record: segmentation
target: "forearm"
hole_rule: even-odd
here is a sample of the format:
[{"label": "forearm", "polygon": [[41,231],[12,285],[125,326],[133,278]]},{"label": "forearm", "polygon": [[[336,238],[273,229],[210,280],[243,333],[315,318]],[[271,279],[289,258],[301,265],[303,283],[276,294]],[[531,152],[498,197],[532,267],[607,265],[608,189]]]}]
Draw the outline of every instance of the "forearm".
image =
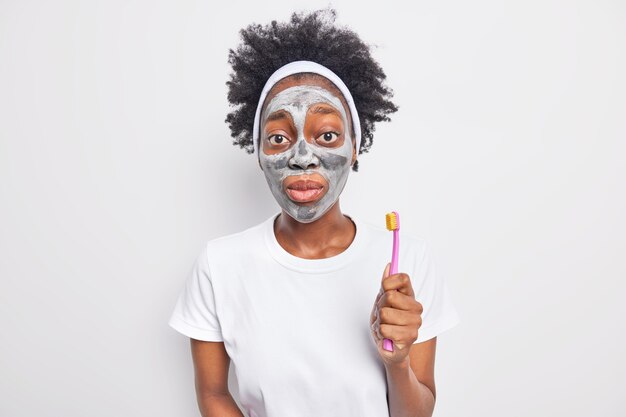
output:
[{"label": "forearm", "polygon": [[244,417],[243,413],[240,410],[231,395],[229,394],[217,395],[198,395],[198,404],[202,417]]},{"label": "forearm", "polygon": [[391,417],[432,417],[435,400],[433,395],[430,389],[419,381],[410,366],[409,358],[401,364],[393,365],[385,365],[388,388],[388,399]]}]

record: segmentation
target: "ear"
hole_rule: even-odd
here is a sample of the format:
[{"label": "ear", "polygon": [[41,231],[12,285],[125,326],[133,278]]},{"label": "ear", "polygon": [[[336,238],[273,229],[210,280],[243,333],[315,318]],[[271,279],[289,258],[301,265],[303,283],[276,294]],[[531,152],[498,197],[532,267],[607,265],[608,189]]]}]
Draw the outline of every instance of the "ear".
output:
[{"label": "ear", "polygon": [[357,158],[356,146],[356,142],[357,141],[353,140],[353,146],[352,151],[353,149],[352,156],[351,167],[356,162]]}]

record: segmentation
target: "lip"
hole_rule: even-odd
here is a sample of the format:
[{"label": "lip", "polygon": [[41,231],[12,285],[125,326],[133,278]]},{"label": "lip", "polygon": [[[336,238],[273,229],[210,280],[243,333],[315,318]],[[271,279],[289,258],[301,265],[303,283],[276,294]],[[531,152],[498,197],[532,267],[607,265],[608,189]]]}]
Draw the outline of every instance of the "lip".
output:
[{"label": "lip", "polygon": [[309,178],[298,179],[293,182],[288,179],[285,180],[285,191],[291,200],[298,203],[307,203],[317,201],[325,193],[326,187],[322,182]]}]

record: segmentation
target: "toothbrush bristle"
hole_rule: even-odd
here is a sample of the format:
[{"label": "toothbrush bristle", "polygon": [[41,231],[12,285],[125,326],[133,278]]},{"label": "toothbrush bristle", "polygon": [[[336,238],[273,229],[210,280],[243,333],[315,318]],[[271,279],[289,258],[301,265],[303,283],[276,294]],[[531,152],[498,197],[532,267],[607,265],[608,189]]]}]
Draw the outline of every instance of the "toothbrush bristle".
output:
[{"label": "toothbrush bristle", "polygon": [[398,221],[396,212],[386,213],[386,226],[389,231],[397,230],[398,228]]}]

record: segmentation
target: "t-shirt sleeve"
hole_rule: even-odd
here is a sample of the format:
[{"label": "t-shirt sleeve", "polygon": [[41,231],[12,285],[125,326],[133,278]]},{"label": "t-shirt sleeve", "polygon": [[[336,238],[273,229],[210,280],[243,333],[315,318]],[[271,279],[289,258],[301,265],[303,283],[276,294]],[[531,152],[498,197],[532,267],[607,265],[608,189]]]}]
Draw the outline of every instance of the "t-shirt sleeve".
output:
[{"label": "t-shirt sleeve", "polygon": [[223,341],[220,325],[215,306],[215,297],[212,284],[206,247],[196,259],[192,269],[179,296],[168,323],[175,330],[191,338],[204,341]]},{"label": "t-shirt sleeve", "polygon": [[446,283],[443,277],[438,274],[433,256],[429,244],[425,242],[423,258],[418,264],[415,273],[415,277],[411,277],[414,289],[416,300],[420,302],[423,307],[422,318],[422,324],[418,331],[418,338],[414,343],[424,342],[437,336],[443,332],[457,325],[460,321],[459,316],[454,306]]}]

